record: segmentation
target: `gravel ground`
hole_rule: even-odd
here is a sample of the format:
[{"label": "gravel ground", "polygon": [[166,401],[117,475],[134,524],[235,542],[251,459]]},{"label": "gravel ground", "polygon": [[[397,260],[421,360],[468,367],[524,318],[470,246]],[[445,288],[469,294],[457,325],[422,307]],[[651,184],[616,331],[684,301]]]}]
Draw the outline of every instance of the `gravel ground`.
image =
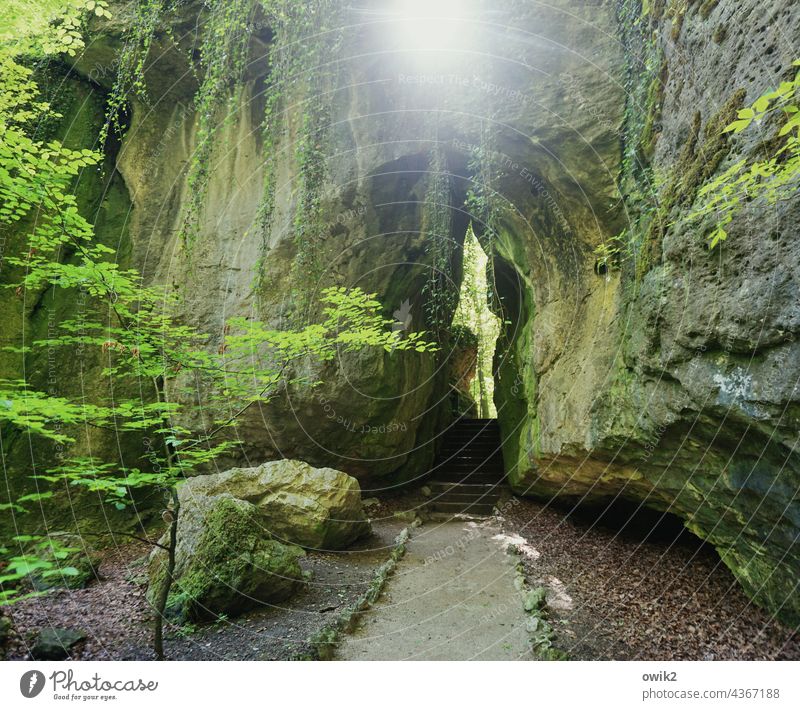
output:
[{"label": "gravel ground", "polygon": [[[557,647],[568,651],[573,659],[706,660],[800,659],[800,632],[783,627],[750,602],[714,550],[675,524],[657,524],[653,516],[641,516],[625,526],[626,516],[580,513],[513,497],[502,506],[501,527],[506,536],[518,537],[530,584],[547,586],[552,619],[558,633]],[[369,506],[376,534],[345,553],[309,554],[303,564],[314,576],[306,589],[279,607],[264,608],[233,620],[191,629],[169,629],[165,645],[169,658],[190,660],[217,659],[246,660],[288,659],[307,651],[306,639],[323,627],[367,588],[376,567],[384,561],[395,536],[425,501],[418,492],[408,492]],[[149,548],[137,542],[106,551],[100,569],[101,580],[82,590],[61,591],[17,604],[11,609],[15,632],[7,648],[7,659],[25,660],[36,631],[50,627],[80,629],[88,638],[73,648],[73,659],[150,659],[151,611],[144,598],[144,558]]]},{"label": "gravel ground", "polygon": [[530,582],[548,587],[548,601],[558,634],[557,645],[577,660],[800,660],[800,632],[782,626],[749,600],[713,548],[682,529],[674,518],[641,513],[625,525],[630,513],[617,511],[598,518],[598,514],[579,513],[513,497],[502,507],[504,533],[525,538],[524,561]]},{"label": "gravel ground", "polygon": [[[286,660],[309,651],[307,639],[334,619],[336,615],[360,596],[367,588],[376,568],[385,560],[403,523],[390,519],[373,525],[374,533],[346,551],[338,553],[309,553],[301,565],[313,575],[305,590],[280,605],[270,605],[232,620],[196,627],[168,628],[165,640],[167,658],[185,660]],[[144,597],[144,555],[149,551],[145,544],[137,544],[106,551],[99,572],[102,579],[83,590],[61,591],[19,603],[13,607],[14,636],[7,650],[7,660],[28,660],[30,644],[38,631],[49,627],[78,629],[86,634],[86,640],[75,646],[71,655],[74,660],[151,660],[153,656],[150,646],[152,612]]]}]

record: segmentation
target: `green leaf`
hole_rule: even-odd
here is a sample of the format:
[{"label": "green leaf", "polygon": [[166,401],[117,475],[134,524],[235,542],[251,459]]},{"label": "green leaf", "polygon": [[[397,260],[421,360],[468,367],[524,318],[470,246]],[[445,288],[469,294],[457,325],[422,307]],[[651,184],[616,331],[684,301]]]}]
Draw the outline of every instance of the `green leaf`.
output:
[{"label": "green leaf", "polygon": [[754,103],[753,108],[755,112],[762,113],[766,111],[769,107],[770,103],[769,99],[764,96],[762,96]]}]

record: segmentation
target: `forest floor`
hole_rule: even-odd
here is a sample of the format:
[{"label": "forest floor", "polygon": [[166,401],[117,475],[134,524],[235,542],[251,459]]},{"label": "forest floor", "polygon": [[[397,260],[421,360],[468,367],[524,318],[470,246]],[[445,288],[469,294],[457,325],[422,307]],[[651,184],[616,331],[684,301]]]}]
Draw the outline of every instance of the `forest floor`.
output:
[{"label": "forest floor", "polygon": [[800,660],[800,629],[787,629],[750,601],[714,549],[683,529],[676,519],[639,511],[631,519],[629,512],[599,514],[565,509],[513,497],[502,506],[501,528],[509,535],[524,538],[522,553],[530,586],[543,585],[548,589],[548,609],[557,634],[556,646],[577,660]]},{"label": "forest floor", "polygon": [[[481,535],[468,535],[470,544],[459,546],[469,528],[465,522],[442,524],[431,521],[413,531],[407,554],[399,563],[382,596],[354,635],[343,639],[341,658],[389,657],[387,645],[364,654],[357,650],[358,640],[370,637],[403,638],[398,657],[474,657],[490,647],[504,657],[521,657],[521,603],[513,585],[513,559],[504,553],[505,544],[512,541],[521,553],[529,585],[548,589],[548,612],[556,633],[555,646],[577,660],[711,660],[800,659],[800,632],[783,627],[750,602],[713,549],[673,524],[648,517],[627,522],[617,516],[580,513],[510,496],[501,506],[502,515],[480,522]],[[169,628],[165,645],[169,659],[284,660],[309,653],[308,639],[331,622],[367,589],[377,567],[386,560],[397,534],[424,502],[419,493],[409,493],[371,505],[374,534],[344,553],[310,553],[302,563],[313,575],[307,588],[283,604],[263,608],[237,618],[197,627]],[[80,629],[87,638],[72,649],[72,659],[150,659],[151,613],[144,596],[146,545],[137,543],[106,550],[100,569],[101,579],[84,589],[59,591],[16,604],[11,611],[15,632],[6,651],[8,660],[29,658],[29,648],[37,632],[49,628]],[[438,614],[445,622],[420,638],[428,654],[420,654],[420,639],[395,632]],[[481,620],[490,607],[497,614],[496,638],[509,637],[496,644],[481,639]],[[437,565],[424,565],[425,559],[450,546],[460,551]],[[405,616],[399,612],[404,607],[415,611]],[[505,539],[492,540],[501,531]]]},{"label": "forest floor", "polygon": [[[373,535],[363,539],[347,551],[332,553],[309,552],[301,563],[303,569],[311,572],[311,580],[302,591],[281,604],[269,605],[236,618],[200,626],[167,627],[165,641],[166,657],[175,660],[288,660],[311,652],[308,638],[329,624],[367,589],[375,571],[388,557],[396,536],[406,524],[392,518],[373,524]],[[149,547],[138,543],[106,551],[99,570],[101,579],[84,589],[59,591],[19,603],[13,607],[12,620],[16,634],[7,652],[7,660],[27,660],[36,632],[48,628],[67,628],[81,630],[87,638],[74,647],[70,656],[76,660],[151,660],[152,612],[145,598],[145,562]]]}]

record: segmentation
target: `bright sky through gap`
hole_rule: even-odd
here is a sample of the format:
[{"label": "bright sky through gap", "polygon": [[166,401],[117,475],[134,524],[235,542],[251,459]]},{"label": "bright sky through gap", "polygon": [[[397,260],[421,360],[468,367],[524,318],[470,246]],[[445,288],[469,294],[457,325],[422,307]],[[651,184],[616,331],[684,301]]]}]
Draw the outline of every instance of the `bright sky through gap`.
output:
[{"label": "bright sky through gap", "polygon": [[397,0],[392,12],[397,18],[396,27],[401,48],[408,51],[441,51],[454,50],[469,46],[468,37],[471,23],[467,22],[469,3],[462,0]]}]

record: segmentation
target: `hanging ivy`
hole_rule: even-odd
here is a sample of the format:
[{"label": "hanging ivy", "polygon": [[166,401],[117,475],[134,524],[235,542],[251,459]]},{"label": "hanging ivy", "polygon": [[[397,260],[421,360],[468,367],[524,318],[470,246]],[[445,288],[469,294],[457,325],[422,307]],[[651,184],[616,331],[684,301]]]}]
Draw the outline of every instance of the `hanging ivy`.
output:
[{"label": "hanging ivy", "polygon": [[483,227],[476,236],[484,253],[488,256],[486,267],[486,299],[492,309],[499,313],[500,301],[497,295],[494,265],[495,249],[500,211],[498,205],[499,194],[495,190],[497,179],[496,170],[492,158],[494,154],[493,137],[489,120],[482,123],[479,145],[471,153],[468,165],[469,172],[472,176],[472,182],[467,195],[467,208],[473,220]]},{"label": "hanging ivy", "polygon": [[[236,117],[249,56],[248,52],[257,17],[273,31],[268,58],[270,70],[266,81],[263,131],[264,184],[257,223],[265,238],[270,231],[275,199],[275,180],[279,145],[286,122],[290,98],[293,106],[303,106],[293,148],[297,174],[294,216],[289,226],[296,251],[293,277],[298,312],[304,312],[308,303],[307,285],[317,283],[325,264],[322,194],[325,182],[331,119],[331,96],[336,87],[339,73],[337,58],[343,40],[342,0],[320,0],[314,3],[299,3],[294,0],[205,0],[199,66],[195,68],[201,82],[194,101],[197,118],[197,143],[187,173],[187,204],[182,218],[181,240],[189,248],[197,235],[199,219],[206,197],[215,137],[220,127]],[[162,18],[184,0],[138,0],[119,60],[115,84],[108,101],[108,120],[102,136],[104,140],[112,129],[120,135],[124,127],[121,119],[127,102],[134,96],[147,100],[144,76],[145,63],[157,29],[170,27]]]},{"label": "hanging ivy", "polygon": [[302,106],[301,119],[293,147],[297,174],[294,215],[290,226],[295,250],[293,269],[293,294],[297,313],[305,317],[311,302],[310,288],[314,288],[321,277],[326,261],[324,245],[326,227],[322,207],[322,195],[326,176],[331,120],[331,97],[338,83],[339,68],[337,59],[343,38],[342,3],[338,0],[326,0],[309,4],[272,0],[268,5],[268,12],[275,35],[270,51],[270,76],[268,82],[263,134],[264,176],[263,194],[259,212],[259,224],[265,239],[271,230],[276,188],[275,180],[279,143],[286,125],[288,102],[291,97],[294,106]]},{"label": "hanging ivy", "polygon": [[197,134],[196,145],[187,176],[188,202],[184,216],[181,235],[185,244],[190,245],[196,235],[199,216],[206,197],[214,139],[219,127],[234,118],[237,114],[243,80],[248,58],[248,49],[254,26],[254,15],[257,5],[256,0],[206,0],[207,15],[205,21],[200,57],[202,81],[195,97],[195,106],[197,118]]},{"label": "hanging ivy", "polygon": [[169,25],[161,21],[167,9],[167,0],[137,0],[125,37],[124,43],[118,55],[115,80],[107,100],[106,122],[101,130],[100,145],[105,144],[110,132],[120,137],[124,130],[123,116],[128,102],[135,96],[146,103],[147,97],[145,81],[145,64],[157,27]]},{"label": "hanging ivy", "polygon": [[435,140],[429,165],[429,173],[422,219],[422,230],[429,271],[427,280],[423,288],[425,299],[425,313],[428,326],[441,337],[444,331],[449,328],[453,312],[457,302],[457,293],[450,275],[452,267],[455,244],[451,237],[451,216],[450,205],[451,179],[447,166],[446,156],[438,140]]}]

